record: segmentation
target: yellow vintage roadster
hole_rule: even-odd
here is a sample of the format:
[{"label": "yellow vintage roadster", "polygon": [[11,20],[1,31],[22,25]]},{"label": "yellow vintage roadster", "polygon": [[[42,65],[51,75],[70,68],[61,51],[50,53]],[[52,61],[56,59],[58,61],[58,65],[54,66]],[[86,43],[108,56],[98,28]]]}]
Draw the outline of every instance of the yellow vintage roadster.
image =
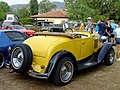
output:
[{"label": "yellow vintage roadster", "polygon": [[65,85],[70,82],[72,78],[75,71],[86,68],[96,65],[100,63],[103,63],[107,65],[112,65],[114,61],[115,57],[114,59],[115,54],[114,52],[113,45],[110,43],[105,43],[102,47],[100,44],[99,39],[99,35],[97,34],[91,34],[88,32],[77,32],[65,33],[45,32],[38,32],[37,35],[26,40],[21,44],[17,45],[16,46],[13,50],[11,56],[11,63],[14,71],[18,73],[29,73],[29,75],[38,78],[49,79],[53,81],[55,84],[60,85]]}]

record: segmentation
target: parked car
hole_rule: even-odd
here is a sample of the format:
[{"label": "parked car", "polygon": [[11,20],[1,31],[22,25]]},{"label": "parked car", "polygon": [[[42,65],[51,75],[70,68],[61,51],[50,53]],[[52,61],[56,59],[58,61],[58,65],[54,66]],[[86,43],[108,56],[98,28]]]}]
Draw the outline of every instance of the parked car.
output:
[{"label": "parked car", "polygon": [[27,35],[28,36],[34,36],[35,35],[35,31],[33,30],[28,30],[24,27],[20,25],[12,25],[8,26],[3,27],[2,31],[3,30],[7,30],[7,29],[20,31],[21,32]]},{"label": "parked car", "polygon": [[0,30],[0,68],[1,68],[6,64],[10,64],[10,55],[12,50],[14,46],[21,43],[26,39],[29,38],[27,36],[22,33],[18,31],[6,30]]},{"label": "parked car", "polygon": [[53,22],[43,21],[37,21],[37,26],[48,26],[52,24],[53,24]]},{"label": "parked car", "polygon": [[39,35],[30,38],[26,40],[21,44],[17,45],[13,50],[11,56],[11,60],[12,66],[14,71],[20,73],[29,73],[29,75],[38,78],[47,79],[51,79],[54,83],[60,85],[64,85],[68,84],[71,80],[75,71],[93,66],[103,62],[107,65],[112,65],[114,61],[114,57],[115,55],[113,47],[114,46],[110,43],[105,43],[102,47],[99,41],[99,35],[97,34],[90,34],[90,32],[75,32],[63,33],[59,33],[51,32],[53,33],[47,32],[39,32],[35,34]]}]

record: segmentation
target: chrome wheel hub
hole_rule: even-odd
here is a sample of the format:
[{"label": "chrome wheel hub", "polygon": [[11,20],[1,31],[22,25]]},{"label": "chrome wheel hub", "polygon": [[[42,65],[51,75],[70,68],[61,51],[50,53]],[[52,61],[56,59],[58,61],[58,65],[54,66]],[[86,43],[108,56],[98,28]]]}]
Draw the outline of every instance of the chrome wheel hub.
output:
[{"label": "chrome wheel hub", "polygon": [[73,64],[71,62],[67,61],[68,62],[64,62],[61,68],[60,73],[60,78],[63,82],[67,82],[72,78],[74,69],[73,66]]},{"label": "chrome wheel hub", "polygon": [[22,52],[21,48],[16,48],[13,54],[12,61],[13,63],[13,67],[16,69],[20,68],[22,65],[24,58],[23,52]]}]

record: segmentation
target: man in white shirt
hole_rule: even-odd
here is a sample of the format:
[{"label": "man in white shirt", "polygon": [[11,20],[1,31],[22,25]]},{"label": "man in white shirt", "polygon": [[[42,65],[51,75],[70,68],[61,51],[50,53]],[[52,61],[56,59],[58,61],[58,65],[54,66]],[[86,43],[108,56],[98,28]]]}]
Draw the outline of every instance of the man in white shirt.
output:
[{"label": "man in white shirt", "polygon": [[114,43],[116,43],[116,57],[119,61],[120,59],[120,21],[118,24],[118,29],[117,27],[114,31]]}]

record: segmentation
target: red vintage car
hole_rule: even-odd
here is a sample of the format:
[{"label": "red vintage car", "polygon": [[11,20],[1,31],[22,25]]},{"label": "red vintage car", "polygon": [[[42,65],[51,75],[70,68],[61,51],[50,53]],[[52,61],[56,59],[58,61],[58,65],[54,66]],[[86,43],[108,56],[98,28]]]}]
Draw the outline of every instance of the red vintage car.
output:
[{"label": "red vintage car", "polygon": [[24,27],[20,25],[11,25],[9,26],[5,26],[1,29],[4,30],[8,30],[6,29],[12,30],[16,30],[21,32],[27,35],[28,36],[34,36],[35,35],[35,31],[33,30],[28,30]]}]

